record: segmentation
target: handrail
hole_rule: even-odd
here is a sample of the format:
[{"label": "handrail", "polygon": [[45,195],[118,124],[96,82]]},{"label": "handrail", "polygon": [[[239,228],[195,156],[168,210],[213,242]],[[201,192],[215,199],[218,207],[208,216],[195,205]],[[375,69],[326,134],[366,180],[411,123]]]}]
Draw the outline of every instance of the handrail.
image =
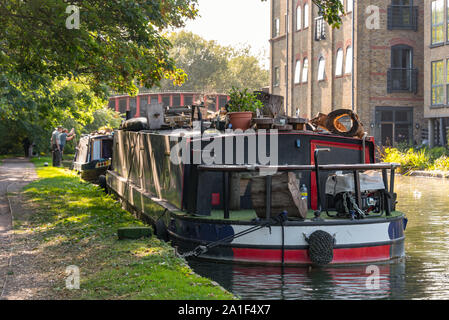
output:
[{"label": "handrail", "polygon": [[[206,171],[239,172],[266,171],[268,172],[273,171],[315,171],[316,169],[314,165],[280,165],[276,166],[256,165],[198,165],[197,169],[201,171]],[[397,163],[378,163],[376,164],[334,164],[320,165],[318,166],[319,170],[328,171],[336,171],[340,170],[344,171],[349,170],[381,170],[396,169],[401,165]]]}]

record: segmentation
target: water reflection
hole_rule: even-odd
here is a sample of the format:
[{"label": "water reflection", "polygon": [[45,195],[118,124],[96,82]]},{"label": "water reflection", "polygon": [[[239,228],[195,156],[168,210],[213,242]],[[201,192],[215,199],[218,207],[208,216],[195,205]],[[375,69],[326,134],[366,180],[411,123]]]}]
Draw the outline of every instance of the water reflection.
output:
[{"label": "water reflection", "polygon": [[367,272],[367,266],[356,266],[313,268],[287,268],[259,266],[249,266],[203,262],[193,260],[189,263],[195,271],[218,282],[227,289],[244,299],[449,299],[449,181],[435,178],[399,177],[396,180],[396,189],[399,201],[397,209],[406,213],[409,220],[406,232],[406,260],[397,263],[377,265],[380,277],[377,290],[371,287],[375,284],[369,281],[370,272]]}]

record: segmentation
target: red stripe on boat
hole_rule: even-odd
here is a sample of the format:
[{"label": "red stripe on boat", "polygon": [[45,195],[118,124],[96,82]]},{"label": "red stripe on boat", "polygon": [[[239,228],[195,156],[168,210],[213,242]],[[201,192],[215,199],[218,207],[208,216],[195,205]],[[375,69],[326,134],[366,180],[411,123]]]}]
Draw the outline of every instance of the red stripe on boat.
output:
[{"label": "red stripe on boat", "polygon": [[[354,248],[350,248],[334,249],[334,257],[331,263],[347,263],[366,262],[387,260],[390,259],[390,245],[386,245],[382,246],[378,246]],[[282,256],[282,250],[274,249],[259,249],[237,248],[233,248],[234,261],[251,262],[280,263]],[[307,264],[311,263],[308,252],[305,248],[301,250],[285,250],[284,255],[284,263],[303,263]]]}]

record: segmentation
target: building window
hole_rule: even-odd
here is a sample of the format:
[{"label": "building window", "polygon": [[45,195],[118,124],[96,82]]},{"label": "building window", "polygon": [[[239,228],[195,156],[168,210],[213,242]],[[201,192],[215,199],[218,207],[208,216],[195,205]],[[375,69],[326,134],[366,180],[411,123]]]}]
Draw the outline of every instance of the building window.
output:
[{"label": "building window", "polygon": [[337,76],[341,76],[343,72],[343,51],[341,48],[337,50],[336,63],[335,75]]},{"label": "building window", "polygon": [[353,11],[353,1],[355,0],[347,0],[346,12],[348,13]]},{"label": "building window", "polygon": [[432,62],[432,70],[431,68],[432,74],[432,81],[431,88],[432,86],[431,99],[431,104],[434,105],[442,105],[444,102],[444,62],[445,61],[441,60],[440,61],[436,61]]},{"label": "building window", "polygon": [[273,33],[273,37],[275,37],[279,36],[280,32],[280,20],[281,19],[277,18],[274,20]]},{"label": "building window", "polygon": [[446,93],[447,97],[446,98],[447,102],[446,102],[449,106],[449,59],[446,60],[447,76],[447,88]]},{"label": "building window", "polygon": [[[344,4],[343,0],[339,0],[340,3],[343,8],[344,11]],[[343,15],[342,9],[341,11],[339,8],[339,14],[340,16]]]},{"label": "building window", "polygon": [[274,70],[273,80],[273,84],[276,88],[277,87],[280,85],[280,71],[279,67],[275,67]]},{"label": "building window", "polygon": [[345,74],[350,74],[352,73],[353,57],[353,51],[351,46],[348,46],[346,50],[346,54],[345,69]]},{"label": "building window", "polygon": [[413,109],[408,107],[376,107],[376,114],[375,118],[376,124],[376,140],[380,142],[383,146],[393,146],[401,143],[412,144],[413,132]]},{"label": "building window", "polygon": [[308,60],[306,57],[303,62],[302,75],[302,82],[305,83],[308,81]]},{"label": "building window", "polygon": [[325,76],[325,61],[324,57],[320,57],[319,61],[318,62],[318,73],[317,80],[319,81],[324,80]]},{"label": "building window", "polygon": [[447,0],[447,5],[446,3],[447,7],[447,38],[449,42],[449,0]]},{"label": "building window", "polygon": [[294,82],[295,84],[299,84],[300,82],[300,72],[301,64],[300,60],[297,60],[296,63],[295,67]]},{"label": "building window", "polygon": [[388,71],[387,75],[388,83],[388,93],[394,92],[407,91],[416,93],[417,87],[417,69],[413,68],[413,50],[411,47],[404,45],[398,45],[391,48],[391,67]]},{"label": "building window", "polygon": [[296,10],[296,30],[301,30],[302,16],[301,6],[298,6]]},{"label": "building window", "polygon": [[170,105],[170,96],[164,96],[162,97],[162,101],[163,107],[171,106]]},{"label": "building window", "polygon": [[315,18],[315,40],[317,41],[324,40],[326,39],[325,34],[325,24],[323,16],[318,16],[320,17]]},{"label": "building window", "polygon": [[193,103],[193,96],[189,95],[190,96],[185,96],[184,99],[184,105],[187,106],[192,105]]},{"label": "building window", "polygon": [[221,108],[225,107],[225,106],[227,102],[228,101],[227,96],[219,96],[219,108]]},{"label": "building window", "polygon": [[388,8],[388,30],[399,29],[407,29],[417,31],[418,25],[418,7],[413,5],[413,0],[392,0],[391,4]]},{"label": "building window", "polygon": [[180,104],[181,100],[180,95],[173,95],[172,100],[172,107],[179,107],[181,103]]},{"label": "building window", "polygon": [[432,1],[431,16],[432,30],[431,35],[432,39],[431,37],[432,44],[436,44],[441,43],[444,41],[444,4],[443,0],[435,0],[437,1]]},{"label": "building window", "polygon": [[310,27],[309,26],[309,6],[307,2],[304,6],[304,28]]}]

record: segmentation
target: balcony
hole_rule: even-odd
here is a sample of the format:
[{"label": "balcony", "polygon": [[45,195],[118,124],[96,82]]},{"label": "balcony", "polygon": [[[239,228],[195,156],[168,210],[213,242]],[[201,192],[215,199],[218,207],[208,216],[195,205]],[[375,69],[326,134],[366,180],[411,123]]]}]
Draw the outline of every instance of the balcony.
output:
[{"label": "balcony", "polygon": [[418,69],[414,68],[390,68],[387,73],[387,93],[400,92],[410,92],[417,93],[418,81]]},{"label": "balcony", "polygon": [[325,22],[323,16],[318,16],[320,17],[315,18],[315,40],[317,41],[324,40],[326,39],[325,28]]},{"label": "balcony", "polygon": [[388,8],[388,30],[409,30],[418,31],[418,6],[400,5],[390,5]]}]

